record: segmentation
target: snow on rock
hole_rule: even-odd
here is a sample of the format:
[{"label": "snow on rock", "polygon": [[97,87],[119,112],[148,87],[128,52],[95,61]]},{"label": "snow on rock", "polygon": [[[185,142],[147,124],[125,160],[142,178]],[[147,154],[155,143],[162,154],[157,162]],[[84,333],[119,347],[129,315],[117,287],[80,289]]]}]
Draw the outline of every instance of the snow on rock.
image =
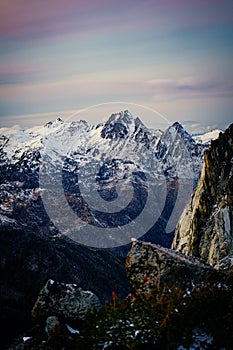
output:
[{"label": "snow on rock", "polygon": [[66,326],[69,332],[73,334],[79,334],[79,330],[73,329],[71,326],[70,327],[67,323]]},{"label": "snow on rock", "polygon": [[15,224],[16,222],[16,220],[14,219],[12,219],[6,216],[7,215],[2,215],[0,212],[0,225],[4,223],[8,223]]},{"label": "snow on rock", "polygon": [[214,140],[218,138],[220,133],[224,131],[221,130],[219,129],[215,129],[211,131],[203,134],[198,135],[194,135],[193,138],[197,143],[206,144],[210,144],[211,140]]},{"label": "snow on rock", "polygon": [[195,350],[206,349],[210,349],[210,347],[213,343],[213,336],[198,328],[194,328],[196,329],[193,329],[192,336],[193,341],[189,348],[185,347],[186,346],[181,345],[176,349],[178,350]]},{"label": "snow on rock", "polygon": [[25,342],[31,339],[32,339],[32,337],[26,336],[24,337],[23,338],[24,343]]}]

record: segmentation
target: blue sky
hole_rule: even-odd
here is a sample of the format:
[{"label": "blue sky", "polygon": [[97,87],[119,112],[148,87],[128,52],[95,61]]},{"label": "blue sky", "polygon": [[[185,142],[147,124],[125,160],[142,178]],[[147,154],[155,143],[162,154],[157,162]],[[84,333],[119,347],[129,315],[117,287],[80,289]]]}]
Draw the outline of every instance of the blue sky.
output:
[{"label": "blue sky", "polygon": [[[110,113],[126,108],[139,115],[148,126],[155,127],[159,124],[159,115],[150,110],[156,110],[167,118],[169,122],[180,121],[189,131],[196,132],[218,127],[223,129],[233,121],[233,2],[226,0],[139,0],[98,0],[94,1],[74,0],[43,0],[39,1],[21,0],[2,0],[0,4],[0,126],[9,126],[18,124],[24,127],[41,124],[59,116],[65,119],[73,114],[78,120],[80,115],[74,112],[96,104],[106,103],[91,112],[82,113],[82,118],[95,123],[102,119],[107,119]],[[106,104],[112,101],[127,101],[122,104]],[[136,108],[133,104],[145,105],[148,109]]]}]

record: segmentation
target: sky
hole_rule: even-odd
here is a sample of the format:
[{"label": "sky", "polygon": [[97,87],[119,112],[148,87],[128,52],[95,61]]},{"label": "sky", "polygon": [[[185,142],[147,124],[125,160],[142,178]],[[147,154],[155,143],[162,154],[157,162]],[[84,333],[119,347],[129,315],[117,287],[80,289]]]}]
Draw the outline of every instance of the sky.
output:
[{"label": "sky", "polygon": [[150,127],[180,121],[188,131],[195,133],[207,131],[217,128],[225,129],[233,120],[233,0],[227,0],[76,0],[0,0],[0,127],[19,125],[24,128],[45,123],[58,117],[65,119],[84,119],[92,123],[107,120],[110,114],[126,108],[138,116]]}]

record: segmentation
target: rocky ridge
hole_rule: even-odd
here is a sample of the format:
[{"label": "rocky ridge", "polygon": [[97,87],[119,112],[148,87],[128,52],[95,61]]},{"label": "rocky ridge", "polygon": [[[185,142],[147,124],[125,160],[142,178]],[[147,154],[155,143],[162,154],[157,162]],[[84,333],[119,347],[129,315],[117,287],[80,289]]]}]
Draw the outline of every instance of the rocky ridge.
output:
[{"label": "rocky ridge", "polygon": [[175,236],[173,241],[172,248],[185,254],[202,258],[206,263],[218,269],[232,269],[233,263],[233,125],[232,123],[224,133],[220,133],[219,138],[211,142],[210,146],[204,155],[204,162],[198,183],[193,193],[190,201],[185,208],[176,227]]}]

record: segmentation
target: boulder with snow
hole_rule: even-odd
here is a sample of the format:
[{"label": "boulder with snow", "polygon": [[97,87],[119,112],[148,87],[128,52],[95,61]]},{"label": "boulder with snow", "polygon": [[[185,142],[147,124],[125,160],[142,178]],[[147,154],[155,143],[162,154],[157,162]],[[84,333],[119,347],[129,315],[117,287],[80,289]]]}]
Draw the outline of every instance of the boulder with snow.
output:
[{"label": "boulder with snow", "polygon": [[99,298],[93,293],[89,291],[85,291],[80,288],[74,284],[68,284],[56,282],[52,280],[48,280],[46,284],[42,289],[33,308],[32,313],[33,318],[40,322],[46,319],[51,315],[56,316],[64,320],[70,320],[77,321],[84,320],[87,314],[90,310],[97,309],[97,310],[101,308],[101,304]]}]

